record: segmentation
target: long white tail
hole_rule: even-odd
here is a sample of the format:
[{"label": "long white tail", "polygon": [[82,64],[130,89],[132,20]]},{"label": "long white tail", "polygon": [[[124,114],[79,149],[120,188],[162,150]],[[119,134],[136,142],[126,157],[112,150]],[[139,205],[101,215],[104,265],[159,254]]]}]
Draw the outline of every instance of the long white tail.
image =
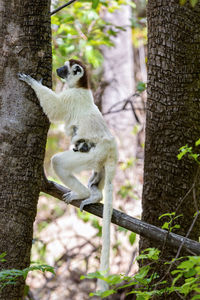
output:
[{"label": "long white tail", "polygon": [[[109,271],[110,247],[110,227],[112,212],[113,189],[112,181],[115,171],[112,165],[106,165],[105,168],[105,184],[104,193],[105,197],[104,202],[103,216],[102,233],[102,247],[100,263],[100,271],[105,271],[107,275]],[[109,286],[106,282],[102,280],[98,280],[98,290],[103,291],[107,290]]]}]

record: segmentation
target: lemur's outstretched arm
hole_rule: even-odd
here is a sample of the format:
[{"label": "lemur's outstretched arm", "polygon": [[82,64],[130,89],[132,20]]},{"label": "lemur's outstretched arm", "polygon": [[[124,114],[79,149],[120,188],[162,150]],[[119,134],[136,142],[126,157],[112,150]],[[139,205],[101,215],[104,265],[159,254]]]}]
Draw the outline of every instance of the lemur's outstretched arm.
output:
[{"label": "lemur's outstretched arm", "polygon": [[59,96],[59,94],[57,94],[46,86],[42,85],[41,81],[37,81],[31,77],[31,76],[19,73],[18,75],[19,79],[25,82],[32,87],[32,88],[35,92],[40,102],[41,107],[42,106],[43,110],[50,120],[51,121],[61,121],[65,115],[66,114],[66,110]]}]

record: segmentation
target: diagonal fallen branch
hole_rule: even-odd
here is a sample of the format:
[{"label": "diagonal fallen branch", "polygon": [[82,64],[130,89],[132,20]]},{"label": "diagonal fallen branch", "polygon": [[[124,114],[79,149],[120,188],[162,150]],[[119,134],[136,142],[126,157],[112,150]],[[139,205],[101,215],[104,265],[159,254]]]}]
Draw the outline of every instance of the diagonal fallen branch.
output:
[{"label": "diagonal fallen branch", "polygon": [[[200,243],[195,241],[173,233],[168,232],[155,226],[142,221],[138,219],[132,217],[115,209],[113,209],[112,219],[112,223],[127,229],[140,235],[148,239],[150,239],[160,244],[162,244],[165,240],[166,245],[170,246],[174,248],[178,248],[182,243],[184,249],[191,253],[191,252],[195,255],[200,255]],[[41,191],[46,193],[63,201],[62,195],[68,191],[68,189],[61,185],[47,179],[45,175],[44,175],[42,184]],[[84,210],[102,218],[103,212],[103,205],[100,203],[96,204],[93,204],[85,206]],[[78,200],[71,203],[73,206],[80,207],[81,200]]]}]

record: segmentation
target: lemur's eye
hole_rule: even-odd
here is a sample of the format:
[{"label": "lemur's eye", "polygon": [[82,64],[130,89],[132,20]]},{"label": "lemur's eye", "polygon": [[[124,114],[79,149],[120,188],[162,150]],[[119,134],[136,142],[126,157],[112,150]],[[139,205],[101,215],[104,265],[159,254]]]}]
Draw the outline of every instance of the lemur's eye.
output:
[{"label": "lemur's eye", "polygon": [[81,68],[78,66],[76,66],[73,71],[73,74],[76,75],[79,73],[81,73]]}]

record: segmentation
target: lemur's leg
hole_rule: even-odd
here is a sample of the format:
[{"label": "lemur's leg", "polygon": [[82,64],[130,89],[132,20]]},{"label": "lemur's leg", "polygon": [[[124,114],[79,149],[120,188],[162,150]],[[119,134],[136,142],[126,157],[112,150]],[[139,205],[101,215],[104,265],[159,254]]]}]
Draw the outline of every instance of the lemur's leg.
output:
[{"label": "lemur's leg", "polygon": [[74,200],[80,199],[84,199],[89,198],[91,194],[90,190],[79,181],[73,174],[79,173],[84,170],[92,170],[94,165],[95,157],[94,152],[92,151],[86,153],[76,152],[72,151],[74,150],[70,150],[54,155],[52,158],[52,165],[56,173],[63,183],[67,186],[72,190],[64,195],[64,200],[68,203]]},{"label": "lemur's leg", "polygon": [[89,198],[81,202],[80,209],[82,211],[85,205],[96,203],[100,202],[102,199],[102,190],[104,185],[105,173],[104,169],[100,170],[102,171],[97,172],[93,172],[93,173],[90,179],[89,178],[88,186],[91,192],[91,194]]},{"label": "lemur's leg", "polygon": [[98,186],[101,180],[104,175],[103,172],[104,174],[104,169],[103,169],[99,172],[97,172],[93,171],[93,173],[91,177],[89,179],[88,183],[88,187],[90,188],[94,185]]}]

